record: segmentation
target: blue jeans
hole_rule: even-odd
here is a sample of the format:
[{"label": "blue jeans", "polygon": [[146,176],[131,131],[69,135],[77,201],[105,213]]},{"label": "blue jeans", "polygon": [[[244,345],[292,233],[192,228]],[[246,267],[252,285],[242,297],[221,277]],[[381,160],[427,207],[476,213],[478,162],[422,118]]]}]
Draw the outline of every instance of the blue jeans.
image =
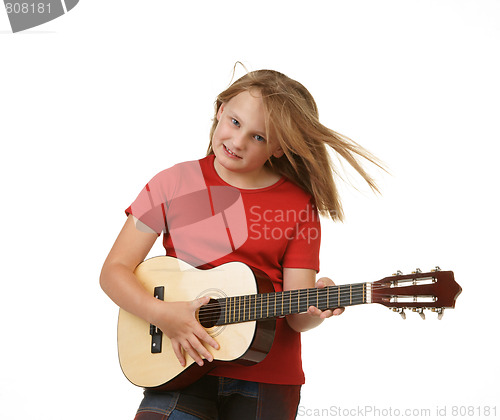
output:
[{"label": "blue jeans", "polygon": [[284,420],[295,419],[300,399],[300,385],[280,385],[251,382],[207,375],[188,387],[180,391],[162,392],[146,389],[144,393],[144,398],[138,410],[135,420],[260,420]]}]

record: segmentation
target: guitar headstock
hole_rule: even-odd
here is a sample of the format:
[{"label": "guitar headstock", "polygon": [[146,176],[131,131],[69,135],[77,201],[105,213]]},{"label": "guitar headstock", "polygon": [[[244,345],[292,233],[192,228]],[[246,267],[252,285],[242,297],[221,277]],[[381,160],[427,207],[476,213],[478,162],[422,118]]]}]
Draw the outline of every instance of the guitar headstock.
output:
[{"label": "guitar headstock", "polygon": [[453,271],[441,271],[438,266],[434,270],[425,273],[418,269],[411,274],[404,275],[399,271],[395,274],[375,282],[372,285],[372,303],[378,303],[388,307],[397,312],[405,319],[406,317],[404,310],[409,309],[420,314],[423,320],[425,318],[424,309],[429,309],[434,312],[438,312],[438,319],[442,319],[444,308],[454,308],[456,300],[462,290],[454,278]]}]

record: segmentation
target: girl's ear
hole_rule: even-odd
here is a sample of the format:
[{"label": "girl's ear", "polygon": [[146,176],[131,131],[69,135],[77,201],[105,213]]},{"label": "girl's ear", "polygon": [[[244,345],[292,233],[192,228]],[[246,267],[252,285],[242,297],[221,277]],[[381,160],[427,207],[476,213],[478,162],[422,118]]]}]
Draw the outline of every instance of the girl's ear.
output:
[{"label": "girl's ear", "polygon": [[222,103],[219,108],[217,112],[217,121],[220,121],[221,116],[223,112],[224,106],[226,104]]},{"label": "girl's ear", "polygon": [[274,157],[279,158],[283,156],[284,152],[281,147],[279,147],[274,151],[273,155]]}]

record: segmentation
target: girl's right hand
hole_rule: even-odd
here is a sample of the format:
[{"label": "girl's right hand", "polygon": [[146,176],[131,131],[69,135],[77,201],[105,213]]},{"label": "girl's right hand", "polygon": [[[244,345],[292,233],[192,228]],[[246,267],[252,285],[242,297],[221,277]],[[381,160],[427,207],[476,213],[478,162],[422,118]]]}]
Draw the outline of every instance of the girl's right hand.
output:
[{"label": "girl's right hand", "polygon": [[210,362],[213,361],[213,356],[203,344],[204,342],[215,349],[219,349],[219,345],[207,332],[198,321],[196,317],[196,311],[203,305],[208,304],[210,297],[203,297],[192,301],[184,302],[162,302],[157,307],[154,324],[164,333],[168,336],[171,342],[174,353],[182,366],[186,366],[185,352],[190,355],[197,364],[201,366],[204,364],[203,357]]}]

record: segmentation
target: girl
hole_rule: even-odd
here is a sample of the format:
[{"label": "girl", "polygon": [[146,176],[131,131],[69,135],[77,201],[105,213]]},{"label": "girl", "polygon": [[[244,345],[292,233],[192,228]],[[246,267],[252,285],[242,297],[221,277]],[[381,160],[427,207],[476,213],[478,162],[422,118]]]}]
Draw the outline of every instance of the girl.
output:
[{"label": "girl", "polygon": [[[359,164],[359,157],[380,166],[374,157],[358,145],[319,123],[316,102],[303,85],[276,71],[263,70],[247,73],[217,97],[207,156],[197,161],[181,163],[154,176],[127,211],[128,217],[104,264],[100,280],[102,288],[120,307],[158,327],[168,336],[180,364],[185,366],[187,354],[200,365],[214,361],[212,353],[220,346],[196,320],[196,311],[209,301],[207,297],[188,302],[163,302],[148,294],[135,277],[134,269],[147,255],[158,236],[163,232],[163,242],[167,255],[174,256],[202,269],[214,267],[232,261],[240,261],[264,271],[272,281],[276,291],[333,285],[332,279],[324,278],[314,281],[319,265],[320,228],[318,214],[330,216],[334,220],[343,220],[343,214],[332,172],[334,168],[330,160],[328,146],[341,156],[377,191],[376,185]],[[306,313],[291,315],[277,321],[275,338],[271,351],[262,362],[252,366],[241,366],[229,363],[215,369],[194,384],[175,392],[160,392],[147,389],[135,419],[142,420],[165,419],[292,419],[296,416],[300,395],[300,387],[304,382],[300,354],[300,333],[318,326],[325,318],[342,313],[342,308],[323,311],[311,306]]]}]

